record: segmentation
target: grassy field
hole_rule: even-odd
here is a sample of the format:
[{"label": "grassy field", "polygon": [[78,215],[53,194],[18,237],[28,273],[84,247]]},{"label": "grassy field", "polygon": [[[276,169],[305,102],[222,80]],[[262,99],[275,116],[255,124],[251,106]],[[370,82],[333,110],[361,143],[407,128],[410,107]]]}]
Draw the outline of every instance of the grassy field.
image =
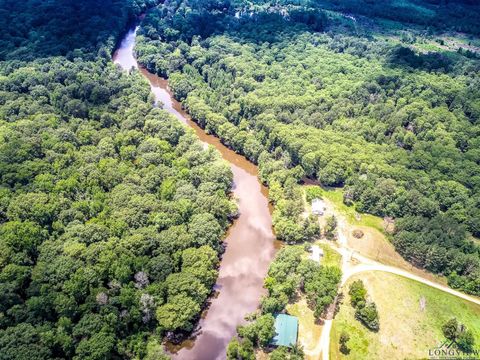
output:
[{"label": "grassy field", "polygon": [[[363,280],[371,298],[377,305],[380,321],[380,329],[378,333],[370,332],[354,318],[354,311],[350,304],[348,290],[344,291],[345,299],[333,323],[330,347],[330,352],[331,359],[415,359],[428,358],[428,350],[444,340],[440,326],[449,319],[455,317],[475,333],[476,347],[480,349],[480,306],[468,302],[423,284],[394,275],[380,272],[373,272],[359,275],[347,283],[360,278]],[[347,357],[338,351],[339,338],[341,331],[345,331],[351,336],[348,345],[352,351]],[[425,308],[421,309],[420,302],[421,297],[425,298]]]}]

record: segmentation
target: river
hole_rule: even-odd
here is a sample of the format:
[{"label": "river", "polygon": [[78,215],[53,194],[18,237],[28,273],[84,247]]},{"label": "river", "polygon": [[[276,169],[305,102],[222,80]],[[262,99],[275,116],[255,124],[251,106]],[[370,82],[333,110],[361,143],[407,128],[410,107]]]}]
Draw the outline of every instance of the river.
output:
[{"label": "river", "polygon": [[193,130],[201,141],[216,148],[231,167],[234,185],[232,190],[238,202],[240,216],[234,222],[225,236],[226,250],[221,260],[215,294],[211,299],[211,304],[203,313],[198,325],[200,330],[197,336],[176,346],[168,343],[167,348],[174,359],[204,360],[226,359],[226,347],[230,339],[235,335],[237,325],[243,323],[245,315],[256,310],[265,291],[263,287],[263,279],[279,245],[272,231],[271,208],[268,202],[268,189],[258,181],[258,168],[244,157],[227,148],[215,136],[209,135],[194,122],[173,97],[168,87],[168,81],[148,72],[138,66],[134,56],[135,39],[137,28],[133,28],[125,36],[113,56],[113,61],[127,71],[133,67],[139,70],[148,80],[157,103]]}]

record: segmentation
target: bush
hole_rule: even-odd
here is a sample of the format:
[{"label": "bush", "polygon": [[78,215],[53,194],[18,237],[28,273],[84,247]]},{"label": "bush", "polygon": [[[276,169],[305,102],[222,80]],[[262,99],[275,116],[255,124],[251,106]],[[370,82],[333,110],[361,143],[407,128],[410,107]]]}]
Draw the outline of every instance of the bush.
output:
[{"label": "bush", "polygon": [[295,346],[290,349],[286,347],[282,346],[281,346],[276,349],[270,353],[270,360],[302,360],[304,359],[304,355],[303,350],[300,346]]},{"label": "bush", "polygon": [[308,202],[310,202],[314,199],[321,199],[323,194],[323,190],[318,186],[310,186],[306,187],[306,197]]},{"label": "bush", "polygon": [[227,360],[254,360],[255,358],[254,348],[252,342],[248,339],[244,339],[240,341],[239,339],[235,337],[229,342],[227,349]]},{"label": "bush", "polygon": [[363,237],[364,235],[363,231],[358,229],[357,229],[355,230],[354,230],[352,234],[355,238],[359,239]]},{"label": "bush", "polygon": [[351,301],[351,303],[353,307],[357,307],[360,302],[365,302],[366,298],[367,292],[362,281],[363,280],[355,280],[350,286],[349,293]]},{"label": "bush", "polygon": [[361,307],[357,307],[355,314],[355,318],[360,321],[368,328],[373,331],[379,331],[379,321],[378,312],[375,303],[370,302]]},{"label": "bush", "polygon": [[472,352],[474,345],[475,342],[473,334],[471,330],[465,330],[459,334],[457,341],[457,344],[460,349],[465,352],[468,353]]},{"label": "bush", "polygon": [[442,326],[442,330],[445,337],[446,338],[453,341],[457,339],[458,334],[458,330],[459,326],[458,322],[456,318],[453,318],[449,320]]},{"label": "bush", "polygon": [[254,345],[263,347],[267,346],[275,334],[274,325],[274,317],[270,314],[266,314],[259,317],[253,322],[247,325],[241,326],[238,327],[238,333],[242,338],[250,340]]},{"label": "bush", "polygon": [[348,334],[344,331],[343,331],[340,336],[339,343],[340,344],[339,349],[342,354],[347,355],[350,353],[350,349],[347,344],[350,338]]},{"label": "bush", "polygon": [[355,318],[363,324],[369,329],[375,331],[379,331],[379,321],[378,312],[375,303],[367,300],[367,291],[362,281],[363,280],[355,280],[350,286],[349,293],[351,301],[351,305],[356,309],[355,314]]},{"label": "bush", "polygon": [[447,339],[455,342],[459,349],[467,353],[471,352],[473,350],[475,341],[474,338],[473,333],[469,330],[462,324],[460,324],[456,318],[452,318],[445,323],[442,327],[442,331],[444,335]]},{"label": "bush", "polygon": [[335,217],[335,216],[332,215],[326,219],[325,233],[325,237],[329,240],[331,240],[335,239],[336,235],[337,221]]}]

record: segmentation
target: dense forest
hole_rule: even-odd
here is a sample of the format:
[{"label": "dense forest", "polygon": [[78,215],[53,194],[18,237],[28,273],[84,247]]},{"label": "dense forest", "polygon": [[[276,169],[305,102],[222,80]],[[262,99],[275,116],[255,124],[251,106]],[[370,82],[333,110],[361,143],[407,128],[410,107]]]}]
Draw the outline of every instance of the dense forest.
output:
[{"label": "dense forest", "polygon": [[124,31],[128,22],[132,21],[143,11],[159,1],[153,0],[104,0],[100,1],[92,0],[83,1],[63,0],[52,1],[32,0],[19,1],[13,0],[0,0],[0,25],[3,33],[0,39],[0,60],[33,60],[40,57],[63,55],[71,59],[77,57],[93,60],[99,52],[109,53],[118,39],[119,34]]},{"label": "dense forest", "polygon": [[[282,0],[278,1],[210,0],[141,0],[27,1],[0,0],[2,32],[0,39],[0,360],[87,359],[166,359],[161,342],[166,339],[180,339],[192,332],[216,280],[223,247],[222,238],[238,210],[231,196],[233,173],[213,148],[204,148],[193,133],[166,112],[156,107],[146,80],[136,71],[126,73],[112,63],[111,55],[122,34],[144,12],[136,49],[139,62],[150,71],[167,78],[174,93],[199,125],[259,166],[259,179],[268,185],[275,236],[291,245],[318,238],[320,231],[316,217],[305,216],[302,182],[313,179],[322,185],[344,188],[344,202],[358,211],[395,219],[395,232],[390,237],[398,252],[414,265],[448,277],[450,286],[480,296],[480,28],[480,6],[474,0]],[[298,294],[304,295],[318,320],[337,295],[341,274],[339,268],[304,259],[301,245],[283,247],[271,265],[264,283],[267,293],[256,312],[229,345],[227,356],[231,359],[251,359],[255,348],[267,347],[273,333],[273,316]],[[279,348],[269,354],[271,359],[303,359],[302,349]]]},{"label": "dense forest", "polygon": [[161,342],[163,335],[191,332],[216,279],[223,234],[236,212],[236,206],[229,195],[232,184],[232,171],[214,149],[205,149],[195,136],[167,112],[154,107],[148,84],[138,73],[127,74],[113,64],[110,56],[116,41],[133,16],[140,14],[148,3],[138,2],[59,1],[53,2],[31,1],[24,2],[2,1],[2,8],[15,21],[4,28],[0,69],[0,359],[108,359],[129,358],[158,360],[164,358]]},{"label": "dense forest", "polygon": [[[220,137],[225,144],[259,164],[261,177],[272,189],[275,204],[274,225],[279,238],[292,242],[308,239],[304,231],[310,224],[298,221],[300,211],[295,186],[304,176],[317,179],[325,186],[345,186],[345,203],[354,205],[358,211],[397,219],[397,228],[392,240],[399,252],[415,265],[448,276],[450,285],[473,294],[480,294],[480,246],[472,236],[480,237],[480,66],[474,40],[460,40],[446,45],[442,31],[466,31],[465,37],[478,33],[479,5],[465,1],[388,1],[362,6],[362,1],[302,2],[241,2],[176,0],[150,11],[143,23],[137,51],[140,62],[150,70],[168,78],[175,94],[201,126]],[[414,14],[431,13],[429,19],[410,17],[406,28],[406,11],[391,11],[400,3]],[[362,15],[354,17],[349,12],[358,11]]]}]

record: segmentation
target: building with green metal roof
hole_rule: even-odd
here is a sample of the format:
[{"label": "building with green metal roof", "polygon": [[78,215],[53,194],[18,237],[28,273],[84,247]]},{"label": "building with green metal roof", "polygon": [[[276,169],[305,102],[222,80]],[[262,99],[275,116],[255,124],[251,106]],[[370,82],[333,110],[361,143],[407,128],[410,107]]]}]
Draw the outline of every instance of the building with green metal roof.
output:
[{"label": "building with green metal roof", "polygon": [[292,316],[285,314],[278,314],[275,318],[275,335],[271,343],[276,346],[282,346],[291,347],[297,344],[298,327],[298,321],[297,317]]}]

